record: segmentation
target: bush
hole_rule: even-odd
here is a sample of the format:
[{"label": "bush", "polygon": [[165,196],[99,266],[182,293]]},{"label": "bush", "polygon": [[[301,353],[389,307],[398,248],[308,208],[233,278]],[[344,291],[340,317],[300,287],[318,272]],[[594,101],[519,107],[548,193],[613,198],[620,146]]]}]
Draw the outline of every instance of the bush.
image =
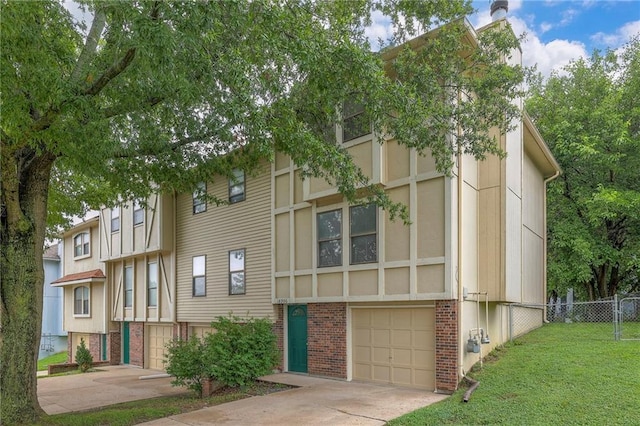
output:
[{"label": "bush", "polygon": [[248,385],[260,376],[271,373],[279,358],[275,335],[273,331],[271,322],[267,319],[257,319],[253,318],[246,320],[231,316],[227,318],[221,317],[212,323],[212,327],[216,329],[216,332],[207,334],[204,339],[204,362],[209,376],[214,378],[222,384],[229,386],[241,386]]},{"label": "bush", "polygon": [[167,365],[166,372],[174,377],[171,383],[174,386],[184,386],[194,391],[202,398],[203,381],[209,379],[207,375],[203,360],[204,348],[204,344],[198,337],[192,336],[189,340],[173,339],[167,346],[167,350],[164,361]]},{"label": "bush", "polygon": [[75,361],[78,365],[79,370],[84,373],[90,369],[93,363],[93,358],[90,352],[86,346],[83,338],[81,338],[80,345],[78,345],[76,350]]}]

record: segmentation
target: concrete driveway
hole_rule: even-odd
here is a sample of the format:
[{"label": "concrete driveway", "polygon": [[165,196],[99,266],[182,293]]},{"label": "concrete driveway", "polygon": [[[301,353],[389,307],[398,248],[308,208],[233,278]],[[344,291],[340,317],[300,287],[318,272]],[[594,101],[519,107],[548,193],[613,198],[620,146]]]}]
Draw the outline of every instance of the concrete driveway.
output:
[{"label": "concrete driveway", "polygon": [[295,389],[244,399],[145,423],[145,425],[166,426],[193,425],[360,425],[383,425],[388,421],[402,415],[446,398],[447,396],[419,390],[364,383],[315,378],[311,377],[284,373],[264,377],[265,380],[299,386]]},{"label": "concrete driveway", "polygon": [[43,410],[48,414],[56,414],[74,411],[80,411],[118,403],[152,398],[169,395],[182,394],[188,392],[183,388],[171,387],[171,377],[158,371],[126,366],[100,366],[99,371],[82,374],[77,374],[66,376],[44,377],[38,379],[38,399]]},{"label": "concrete driveway", "polygon": [[[292,385],[297,388],[261,396],[253,397],[149,422],[145,425],[164,425],[168,426],[221,424],[231,425],[383,425],[389,420],[446,398],[447,396],[419,390],[364,383],[317,378],[301,375],[284,373],[263,377],[263,380]],[[85,374],[44,378],[38,379],[38,395],[41,406],[49,414],[84,410],[117,403],[185,393],[184,388],[175,388],[170,385],[171,378],[156,371],[126,366],[99,367],[101,371]]]}]

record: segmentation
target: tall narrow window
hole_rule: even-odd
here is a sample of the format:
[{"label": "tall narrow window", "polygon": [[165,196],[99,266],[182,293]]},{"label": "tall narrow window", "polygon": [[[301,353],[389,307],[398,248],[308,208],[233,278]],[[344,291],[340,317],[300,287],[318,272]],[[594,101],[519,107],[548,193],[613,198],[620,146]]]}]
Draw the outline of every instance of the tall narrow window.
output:
[{"label": "tall narrow window", "polygon": [[86,286],[82,286],[74,289],[74,315],[80,315],[85,316],[89,315],[89,288]]},{"label": "tall narrow window", "polygon": [[206,200],[204,196],[207,192],[207,187],[205,182],[201,182],[197,184],[197,185],[192,195],[193,207],[193,214],[204,212],[207,210],[207,204]]},{"label": "tall narrow window", "polygon": [[147,278],[147,303],[148,307],[157,307],[158,301],[158,267],[156,262],[148,263]]},{"label": "tall narrow window", "polygon": [[336,210],[320,213],[317,216],[318,252],[318,267],[338,266],[342,265],[342,229],[341,222],[342,210]]},{"label": "tall narrow window", "polygon": [[120,208],[118,207],[114,207],[111,211],[111,232],[118,232],[120,229]]},{"label": "tall narrow window", "polygon": [[74,237],[74,257],[78,257],[85,256],[90,254],[90,237],[88,232],[84,232],[79,234]]},{"label": "tall narrow window", "polygon": [[128,308],[132,307],[133,301],[133,266],[126,266],[124,269],[124,285],[125,289],[124,302],[124,307]]},{"label": "tall narrow window", "polygon": [[350,228],[351,250],[351,264],[366,263],[377,262],[377,209],[375,204],[368,205],[356,206],[350,208]]},{"label": "tall narrow window", "polygon": [[141,225],[144,221],[144,210],[139,201],[135,200],[133,206],[133,222],[134,226]]},{"label": "tall narrow window", "polygon": [[229,293],[232,295],[245,294],[246,290],[245,275],[245,252],[244,248],[239,250],[233,250],[229,252]]},{"label": "tall narrow window", "polygon": [[343,139],[343,143],[371,133],[371,125],[369,117],[365,112],[364,104],[347,101],[344,105],[343,110],[343,123],[342,127]]},{"label": "tall narrow window", "polygon": [[199,296],[206,296],[206,256],[195,256],[192,260],[192,293],[194,297]]},{"label": "tall narrow window", "polygon": [[233,175],[231,179],[229,179],[229,202],[234,203],[245,200],[245,176],[244,171],[237,169],[233,171]]}]

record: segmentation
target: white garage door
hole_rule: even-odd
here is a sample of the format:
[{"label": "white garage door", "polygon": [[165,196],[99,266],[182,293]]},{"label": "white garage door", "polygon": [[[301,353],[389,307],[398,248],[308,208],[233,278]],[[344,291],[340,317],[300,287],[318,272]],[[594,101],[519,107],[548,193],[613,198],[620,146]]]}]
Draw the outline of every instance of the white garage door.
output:
[{"label": "white garage door", "polygon": [[420,388],[430,390],[435,389],[435,308],[354,308],[352,311],[353,379]]},{"label": "white garage door", "polygon": [[148,327],[148,365],[150,369],[164,370],[165,366],[163,362],[166,346],[173,338],[173,326],[163,326],[153,325]]}]

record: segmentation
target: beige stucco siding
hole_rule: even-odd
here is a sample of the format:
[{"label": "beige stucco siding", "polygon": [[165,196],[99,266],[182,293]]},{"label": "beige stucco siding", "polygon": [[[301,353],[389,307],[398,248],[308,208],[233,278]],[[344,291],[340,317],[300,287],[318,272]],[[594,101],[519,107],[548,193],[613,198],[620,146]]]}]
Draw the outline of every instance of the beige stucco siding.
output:
[{"label": "beige stucco siding", "polygon": [[[98,222],[94,220],[84,226],[83,225],[75,227],[65,235],[63,247],[64,271],[64,275],[68,275],[98,269],[102,269],[103,265],[99,258],[99,231]],[[90,237],[89,255],[74,256],[74,238],[83,233],[88,233]]]},{"label": "beige stucco siding", "polygon": [[[63,328],[67,331],[86,333],[98,333],[102,334],[107,332],[108,328],[105,310],[106,305],[105,298],[105,287],[104,283],[90,283],[90,282],[64,286],[64,307]],[[85,286],[89,288],[89,315],[74,315],[74,290],[80,286]]]},{"label": "beige stucco siding", "polygon": [[[272,316],[271,287],[271,197],[269,165],[263,165],[255,177],[246,176],[246,200],[232,204],[217,206],[209,204],[205,212],[193,214],[191,193],[177,195],[177,225],[176,242],[177,264],[177,321],[208,322],[219,316],[226,316],[232,311],[234,315],[260,317]],[[245,249],[245,276],[246,294],[229,295],[229,250]],[[206,296],[192,296],[192,268],[193,256],[206,256]],[[208,192],[222,199],[228,199],[228,179],[222,178],[207,185]]]}]

